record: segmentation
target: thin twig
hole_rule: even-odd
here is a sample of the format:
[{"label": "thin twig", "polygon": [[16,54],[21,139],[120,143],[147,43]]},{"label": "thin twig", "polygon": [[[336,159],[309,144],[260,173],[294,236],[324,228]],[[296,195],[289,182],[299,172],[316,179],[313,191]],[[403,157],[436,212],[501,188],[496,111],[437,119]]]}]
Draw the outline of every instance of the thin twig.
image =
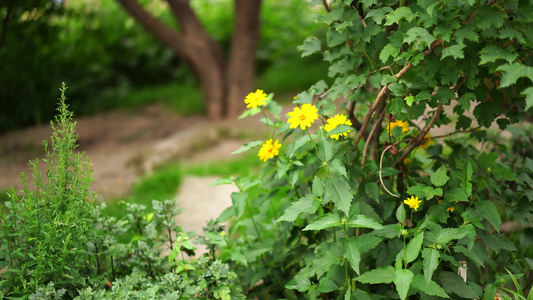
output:
[{"label": "thin twig", "polygon": [[400,196],[394,194],[387,189],[383,182],[382,175],[382,167],[383,157],[386,152],[391,148],[395,146],[395,144],[392,144],[385,148],[381,155],[380,161],[379,176],[380,181],[383,188],[386,192],[393,196],[397,198],[400,198]]},{"label": "thin twig", "polygon": [[[370,109],[365,117],[363,124],[357,135],[353,144],[355,146],[357,146],[363,136],[363,132],[365,132],[368,126],[372,116],[374,112],[381,103],[385,98],[386,91],[388,90],[388,83],[382,87],[377,96],[376,100]],[[424,51],[424,57],[428,56],[432,52],[433,52],[435,48],[442,44],[442,40],[440,39],[432,43],[432,44],[428,50]],[[397,79],[401,78],[413,65],[409,63],[401,69],[398,73],[394,75]]]},{"label": "thin twig", "polygon": [[376,130],[379,126],[381,122],[385,115],[385,111],[384,109],[379,118],[374,124],[366,140],[363,152],[362,165],[363,167],[365,164],[367,155],[368,147],[372,138],[372,137]]},{"label": "thin twig", "polygon": [[323,5],[328,13],[332,11],[331,10],[326,1],[327,0],[322,0]]},{"label": "thin twig", "polygon": [[318,96],[318,97],[320,100],[324,98],[329,94],[330,90],[329,88],[328,90]]}]

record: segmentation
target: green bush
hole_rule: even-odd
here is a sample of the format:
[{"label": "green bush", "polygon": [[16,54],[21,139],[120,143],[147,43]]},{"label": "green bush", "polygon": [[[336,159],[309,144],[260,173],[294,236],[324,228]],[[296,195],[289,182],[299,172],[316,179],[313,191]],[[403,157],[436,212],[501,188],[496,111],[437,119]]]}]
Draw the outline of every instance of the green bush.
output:
[{"label": "green bush", "polygon": [[[261,93],[253,93],[245,100],[260,107],[250,109],[245,115],[263,112],[269,131],[266,141],[254,141],[243,145],[241,152],[260,146],[259,157],[266,161],[259,177],[222,178],[219,183],[235,183],[240,191],[232,195],[233,204],[217,221],[233,220],[226,240],[211,234],[205,234],[220,251],[219,257],[232,262],[249,297],[298,299],[302,298],[355,299],[423,299],[444,298],[493,299],[497,294],[525,296],[533,281],[531,230],[519,230],[519,237],[500,226],[507,221],[523,229],[533,218],[533,164],[531,148],[531,127],[523,123],[525,116],[532,113],[532,69],[530,24],[533,8],[523,1],[486,2],[464,1],[451,2],[411,1],[332,1],[329,14],[315,18],[328,27],[324,38],[309,37],[299,48],[304,56],[320,53],[330,65],[327,74],[332,83],[321,80],[296,97],[287,122],[279,117],[279,106]],[[504,130],[513,136],[506,140],[501,137]],[[445,129],[445,133],[435,134],[436,126]]]}]

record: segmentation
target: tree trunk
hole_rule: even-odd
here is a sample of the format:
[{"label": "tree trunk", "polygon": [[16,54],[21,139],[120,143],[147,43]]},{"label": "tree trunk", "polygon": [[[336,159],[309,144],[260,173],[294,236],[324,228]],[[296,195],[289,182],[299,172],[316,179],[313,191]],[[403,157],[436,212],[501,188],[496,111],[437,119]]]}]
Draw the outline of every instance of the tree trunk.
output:
[{"label": "tree trunk", "polygon": [[235,0],[235,30],[232,41],[230,55],[228,61],[228,66],[226,72],[226,117],[235,117],[245,109],[244,98],[254,88],[255,80],[255,54],[259,37],[259,12],[261,4],[261,0]]},{"label": "tree trunk", "polygon": [[188,62],[198,77],[202,88],[204,101],[209,119],[218,119],[235,116],[245,109],[243,101],[247,93],[253,90],[255,75],[255,54],[259,33],[259,11],[262,0],[235,0],[235,28],[228,63],[225,63],[220,45],[211,39],[197,18],[189,5],[189,0],[166,0],[181,28],[181,32],[177,32],[167,26],[151,15],[135,0],[117,0],[126,10],[162,43],[172,48],[174,52]]}]

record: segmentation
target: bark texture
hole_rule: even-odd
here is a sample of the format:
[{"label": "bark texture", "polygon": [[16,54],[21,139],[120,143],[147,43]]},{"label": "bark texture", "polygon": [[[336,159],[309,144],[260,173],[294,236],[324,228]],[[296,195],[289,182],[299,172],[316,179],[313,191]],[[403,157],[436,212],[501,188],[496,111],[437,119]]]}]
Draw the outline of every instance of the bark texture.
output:
[{"label": "bark texture", "polygon": [[261,0],[235,0],[235,29],[228,58],[224,57],[221,46],[210,37],[190,7],[188,0],[166,0],[181,30],[176,31],[167,26],[149,13],[135,0],[117,0],[145,29],[153,34],[158,40],[172,49],[178,55],[188,63],[195,72],[202,86],[203,96],[209,118],[218,119],[235,116],[245,109],[243,100],[247,93],[251,92],[255,81],[255,55],[259,34],[259,15]]}]

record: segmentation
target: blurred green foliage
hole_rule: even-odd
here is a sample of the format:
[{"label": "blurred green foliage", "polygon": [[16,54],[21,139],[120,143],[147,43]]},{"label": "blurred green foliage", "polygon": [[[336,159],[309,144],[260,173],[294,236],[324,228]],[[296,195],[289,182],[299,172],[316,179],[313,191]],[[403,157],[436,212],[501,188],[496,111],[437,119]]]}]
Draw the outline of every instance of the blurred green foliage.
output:
[{"label": "blurred green foliage", "polygon": [[[63,81],[70,83],[69,93],[74,101],[70,107],[78,116],[118,107],[127,107],[131,104],[161,101],[183,114],[203,112],[203,107],[198,100],[201,95],[193,74],[171,50],[159,43],[127,14],[114,0],[82,1],[68,1],[65,7],[61,1],[45,0],[30,0],[26,1],[13,1],[3,46],[0,50],[0,133],[30,125],[45,123],[54,115],[56,87]],[[263,4],[261,18],[261,40],[257,54],[257,63],[259,76],[273,66],[297,60],[296,46],[300,44],[306,36],[318,30],[318,26],[311,19],[312,13],[306,1],[268,0]],[[225,51],[229,49],[233,27],[233,2],[229,0],[217,1],[192,1],[193,8],[212,37],[220,43]],[[163,1],[139,1],[153,14],[170,26],[177,27]],[[11,1],[1,1],[0,6],[0,17],[4,19]],[[294,90],[302,88],[295,85]],[[152,90],[156,95],[149,95]]]}]

